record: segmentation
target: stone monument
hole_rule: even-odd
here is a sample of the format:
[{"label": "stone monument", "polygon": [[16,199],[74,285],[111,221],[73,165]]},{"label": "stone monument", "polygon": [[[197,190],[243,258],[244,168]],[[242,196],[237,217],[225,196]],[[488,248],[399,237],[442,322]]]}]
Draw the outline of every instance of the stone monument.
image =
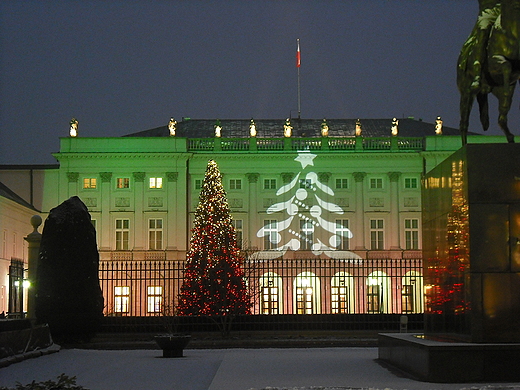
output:
[{"label": "stone monument", "polygon": [[103,297],[99,283],[98,269],[99,263],[99,255],[97,249],[95,229],[91,222],[90,214],[82,201],[76,196],[67,200],[51,211],[45,222],[42,235],[36,282],[36,317],[39,322],[49,324],[52,336],[59,340],[72,341],[84,340],[93,335],[99,326],[103,315]]}]

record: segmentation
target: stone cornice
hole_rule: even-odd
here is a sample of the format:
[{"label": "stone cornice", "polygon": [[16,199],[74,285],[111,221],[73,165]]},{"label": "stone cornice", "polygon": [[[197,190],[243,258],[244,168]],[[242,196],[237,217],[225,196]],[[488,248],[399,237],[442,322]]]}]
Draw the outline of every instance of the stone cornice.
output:
[{"label": "stone cornice", "polygon": [[53,156],[60,161],[76,159],[149,159],[180,160],[186,160],[193,156],[191,153],[150,153],[146,152],[142,153],[137,152],[133,153],[107,153],[102,152],[98,153],[54,153]]}]

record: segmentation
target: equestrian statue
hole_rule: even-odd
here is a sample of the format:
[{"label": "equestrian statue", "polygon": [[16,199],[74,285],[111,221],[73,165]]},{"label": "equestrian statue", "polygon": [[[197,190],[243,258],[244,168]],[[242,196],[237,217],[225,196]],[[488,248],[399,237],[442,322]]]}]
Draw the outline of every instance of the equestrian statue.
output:
[{"label": "equestrian statue", "polygon": [[499,113],[498,122],[509,143],[514,142],[514,137],[508,128],[507,116],[510,109],[516,84],[520,77],[520,0],[479,0],[479,15],[476,23],[470,35],[462,47],[457,66],[457,84],[460,94],[460,129],[463,145],[467,144],[467,135],[469,124],[469,118],[473,103],[476,97],[479,107],[480,121],[484,130],[489,129],[488,94],[492,93],[497,97],[499,104]]}]

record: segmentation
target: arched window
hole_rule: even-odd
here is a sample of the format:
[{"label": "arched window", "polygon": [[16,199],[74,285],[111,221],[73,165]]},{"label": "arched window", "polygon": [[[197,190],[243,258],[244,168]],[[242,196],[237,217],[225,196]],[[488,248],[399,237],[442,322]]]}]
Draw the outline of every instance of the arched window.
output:
[{"label": "arched window", "polygon": [[402,303],[402,313],[422,313],[424,310],[423,285],[423,277],[419,272],[415,271],[408,271],[402,279],[402,287],[401,291]]},{"label": "arched window", "polygon": [[273,272],[269,272],[262,275],[259,282],[260,286],[261,294],[261,305],[260,314],[279,314],[283,313],[283,308],[282,301],[283,303],[282,290],[282,280],[280,276]]},{"label": "arched window", "polygon": [[338,272],[331,278],[331,308],[333,314],[337,314],[354,312],[354,286],[353,277],[349,274],[345,272]]},{"label": "arched window", "polygon": [[313,272],[301,272],[295,279],[294,287],[295,289],[294,299],[295,299],[296,314],[317,314],[321,312],[320,297],[320,284],[319,279]]},{"label": "arched window", "polygon": [[367,277],[367,313],[387,313],[391,312],[391,285],[387,274],[381,271],[374,271]]}]

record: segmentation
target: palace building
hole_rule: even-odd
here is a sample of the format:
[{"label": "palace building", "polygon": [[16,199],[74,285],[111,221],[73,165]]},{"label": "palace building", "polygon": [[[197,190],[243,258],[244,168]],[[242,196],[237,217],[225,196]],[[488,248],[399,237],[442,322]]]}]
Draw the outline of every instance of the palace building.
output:
[{"label": "palace building", "polygon": [[[100,274],[107,315],[155,315],[166,302],[175,302],[182,279],[183,265],[189,244],[191,226],[208,159],[216,160],[222,175],[239,243],[245,257],[244,266],[256,314],[379,313],[416,313],[424,311],[422,274],[421,177],[462,146],[458,130],[442,126],[440,117],[435,124],[411,119],[362,119],[200,120],[185,118],[178,122],[172,119],[168,125],[120,137],[94,138],[83,137],[76,121],[71,137],[60,138],[60,150],[53,155],[60,165],[34,167],[0,166],[0,182],[17,193],[27,206],[20,214],[27,222],[25,228],[3,223],[1,271],[5,272],[13,257],[25,260],[22,237],[30,232],[29,216],[37,209],[44,219],[51,209],[72,196],[78,196],[88,207],[96,230],[100,257]],[[10,278],[2,273],[2,310],[9,312],[6,296]],[[503,137],[471,135],[470,142],[503,142]],[[13,234],[21,248],[10,250]],[[0,215],[15,213],[0,204]]]}]

